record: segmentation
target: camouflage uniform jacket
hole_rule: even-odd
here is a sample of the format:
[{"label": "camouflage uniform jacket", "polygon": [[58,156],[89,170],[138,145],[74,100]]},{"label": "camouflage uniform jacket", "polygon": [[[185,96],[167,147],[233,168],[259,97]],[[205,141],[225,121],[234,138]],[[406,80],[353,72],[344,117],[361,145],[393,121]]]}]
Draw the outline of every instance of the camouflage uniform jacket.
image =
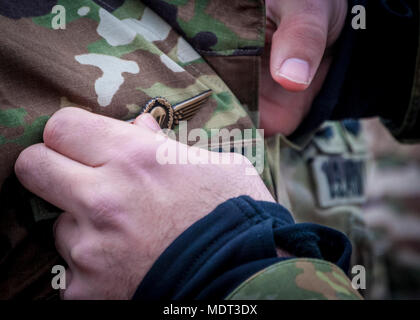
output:
[{"label": "camouflage uniform jacket", "polygon": [[[382,181],[376,169],[374,185],[371,171],[375,164],[369,151],[374,144],[365,142],[366,131],[356,120],[326,122],[320,127],[316,125],[324,120],[378,116],[396,138],[403,142],[416,142],[419,138],[420,85],[419,78],[420,62],[419,4],[417,0],[398,1],[401,6],[391,5],[387,2],[358,0],[348,1],[350,5],[361,4],[365,6],[369,25],[366,30],[354,30],[350,20],[346,24],[335,52],[335,61],[320,93],[303,125],[290,138],[276,137],[270,140],[270,150],[280,148],[280,179],[286,186],[286,192],[290,199],[290,207],[297,221],[309,221],[331,226],[345,233],[353,243],[352,265],[363,265],[366,270],[366,289],[362,293],[371,298],[395,296],[418,296],[417,277],[413,276],[418,269],[418,263],[410,256],[410,267],[398,275],[390,272],[386,275],[385,269],[406,264],[405,258],[397,258],[393,250],[384,254],[384,242],[393,242],[395,235],[393,230],[404,223],[403,217],[412,215],[416,210],[406,210],[410,206],[398,206],[400,222],[387,231],[381,230],[381,241],[376,237],[378,226],[387,222],[371,222],[372,201],[378,205],[378,199],[370,199],[373,188],[381,188]],[[389,281],[392,293],[381,294],[379,288],[386,287]],[[385,210],[379,216],[389,220],[389,210]],[[398,250],[404,246],[394,244]],[[384,209],[389,203],[382,202]],[[365,184],[368,176],[371,183]],[[393,158],[404,157],[394,154]],[[399,81],[389,81],[390,77]],[[369,206],[365,208],[366,199]]]},{"label": "camouflage uniform jacket", "polygon": [[[151,98],[163,96],[174,106],[211,92],[210,98],[204,101],[198,113],[188,121],[189,129],[202,128],[207,130],[222,128],[254,129],[257,122],[259,56],[264,44],[264,1],[250,0],[143,1],[131,0],[122,1],[50,0],[43,1],[0,2],[0,140],[0,254],[0,298],[55,298],[57,293],[51,291],[50,283],[51,267],[61,261],[54,249],[51,232],[52,217],[56,216],[58,209],[52,207],[30,194],[20,186],[13,174],[13,166],[18,155],[25,147],[42,141],[43,127],[50,116],[60,108],[71,106],[85,108],[93,112],[123,120],[135,118]],[[340,292],[348,293],[347,297],[358,297],[345,275],[331,265],[298,259],[295,264],[274,266],[248,280],[246,288],[274,273],[280,282],[283,274],[295,275],[288,279],[299,289],[289,291],[289,298],[306,297],[341,298]],[[266,163],[262,177],[273,194],[277,195],[272,173]],[[65,8],[65,28],[54,28],[64,22],[58,19],[60,8]],[[286,297],[285,292],[277,292],[277,297]],[[298,274],[305,274],[300,278],[303,284],[298,284]],[[241,297],[238,290],[231,298]],[[54,5],[63,6],[52,12]]]}]

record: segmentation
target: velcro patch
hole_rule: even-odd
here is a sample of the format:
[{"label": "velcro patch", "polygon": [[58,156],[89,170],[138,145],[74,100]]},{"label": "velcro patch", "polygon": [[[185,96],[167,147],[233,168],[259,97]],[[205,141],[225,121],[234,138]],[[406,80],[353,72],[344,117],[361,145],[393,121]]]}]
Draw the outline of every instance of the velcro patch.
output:
[{"label": "velcro patch", "polygon": [[312,160],[311,166],[316,186],[319,205],[322,207],[329,207],[338,205],[359,204],[366,202],[365,190],[366,176],[366,158],[362,156],[318,156]]}]

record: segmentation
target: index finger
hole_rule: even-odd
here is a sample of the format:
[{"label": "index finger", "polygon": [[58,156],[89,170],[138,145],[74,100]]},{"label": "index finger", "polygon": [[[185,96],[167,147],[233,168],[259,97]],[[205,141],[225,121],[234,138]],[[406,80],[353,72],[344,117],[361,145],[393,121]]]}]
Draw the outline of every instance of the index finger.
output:
[{"label": "index finger", "polygon": [[44,132],[44,142],[46,146],[67,157],[92,167],[97,167],[103,165],[114,157],[117,150],[131,139],[137,138],[142,135],[146,136],[151,133],[141,127],[132,125],[125,122],[89,112],[80,108],[69,107],[61,109],[53,115],[47,123]]}]

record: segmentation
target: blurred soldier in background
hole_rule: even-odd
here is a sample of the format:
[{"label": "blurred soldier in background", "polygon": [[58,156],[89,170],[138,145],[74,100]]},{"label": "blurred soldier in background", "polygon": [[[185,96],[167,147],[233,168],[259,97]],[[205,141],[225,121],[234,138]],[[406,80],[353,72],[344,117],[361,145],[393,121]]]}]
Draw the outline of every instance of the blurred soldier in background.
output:
[{"label": "blurred soldier in background", "polygon": [[374,265],[372,261],[372,239],[371,232],[367,227],[362,207],[367,198],[366,191],[367,153],[364,130],[358,120],[345,120],[341,122],[325,122],[308,143],[302,149],[293,144],[286,138],[281,136],[280,171],[290,199],[290,207],[297,221],[318,223],[332,227],[344,232],[352,242],[353,250],[351,265],[363,265],[366,270],[366,290],[360,290],[364,295],[371,286]]},{"label": "blurred soldier in background", "polygon": [[375,272],[368,298],[379,299],[420,299],[420,145],[403,145],[397,142],[382,125],[378,119],[363,121],[364,129],[371,161],[371,169],[368,174],[367,187],[367,203],[363,210],[369,229],[372,233],[374,248],[374,256]]},{"label": "blurred soldier in background", "polygon": [[[387,225],[390,220],[378,218],[389,216],[389,208],[382,215],[376,210],[378,219],[372,223],[370,213],[365,213],[364,205],[373,190],[383,184],[380,177],[370,175],[369,149],[382,139],[380,135],[366,144],[366,130],[358,121],[350,120],[323,123],[322,119],[338,120],[347,117],[370,117],[381,115],[383,122],[397,139],[404,142],[418,142],[419,85],[418,80],[419,61],[412,54],[418,49],[418,26],[415,22],[418,17],[418,1],[392,1],[380,3],[372,1],[361,1],[370,13],[371,21],[367,30],[357,33],[356,52],[350,54],[352,61],[347,71],[343,89],[337,85],[341,80],[339,76],[327,78],[327,83],[300,128],[287,138],[280,136],[272,138],[270,142],[271,162],[280,164],[279,172],[286,184],[286,192],[290,197],[290,207],[298,221],[311,221],[329,225],[346,233],[353,243],[352,263],[364,266],[366,271],[366,289],[361,291],[367,298],[401,297],[398,292],[410,289],[413,293],[405,297],[415,297],[418,286],[416,260],[413,242],[405,242],[403,253],[395,254],[391,248],[403,248],[390,239],[395,238],[400,224],[396,223],[385,231],[381,229],[382,238],[377,236],[378,225]],[[400,199],[398,209],[395,201],[393,208],[403,216],[411,216],[419,210],[418,202],[407,200],[402,206],[402,198],[397,193],[393,196]],[[412,200],[420,191],[414,175],[404,182]],[[338,88],[341,96],[335,108],[329,109],[329,103],[337,98],[332,92]],[[398,266],[408,271],[409,266],[415,272],[385,274]],[[410,237],[418,233],[419,226],[412,223]],[[401,47],[406,47],[410,57],[401,58]],[[390,81],[383,74],[394,74],[391,78],[398,81]],[[324,93],[331,100],[319,101]],[[412,41],[400,40],[402,33]],[[384,267],[384,257],[390,265]],[[390,295],[389,289],[395,290],[395,295]],[[347,40],[345,31],[340,37]],[[402,168],[406,167],[402,161],[398,161]],[[308,130],[308,126],[314,128],[313,132]],[[413,151],[417,148],[404,147]],[[386,208],[386,202],[379,202]],[[369,187],[366,180],[370,176]],[[338,52],[351,52],[347,49]],[[380,176],[383,171],[376,170]],[[399,152],[400,148],[395,148],[395,152]],[[384,292],[384,283],[388,293]],[[389,57],[394,57],[391,64]],[[369,201],[368,209],[373,204]],[[396,259],[402,254],[401,260]]]}]

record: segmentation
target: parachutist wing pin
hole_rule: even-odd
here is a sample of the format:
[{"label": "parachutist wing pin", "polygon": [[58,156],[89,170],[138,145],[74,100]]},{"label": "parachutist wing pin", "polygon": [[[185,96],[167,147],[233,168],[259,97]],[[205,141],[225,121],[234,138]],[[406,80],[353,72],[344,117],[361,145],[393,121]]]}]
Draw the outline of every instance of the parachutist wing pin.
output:
[{"label": "parachutist wing pin", "polygon": [[212,91],[210,90],[205,92],[190,99],[184,101],[173,106],[166,99],[161,97],[157,97],[150,100],[142,109],[141,113],[150,113],[156,120],[159,124],[162,129],[173,129],[175,125],[178,125],[180,121],[187,121],[191,119],[197,112],[201,107],[203,103],[207,100],[212,93]]}]

